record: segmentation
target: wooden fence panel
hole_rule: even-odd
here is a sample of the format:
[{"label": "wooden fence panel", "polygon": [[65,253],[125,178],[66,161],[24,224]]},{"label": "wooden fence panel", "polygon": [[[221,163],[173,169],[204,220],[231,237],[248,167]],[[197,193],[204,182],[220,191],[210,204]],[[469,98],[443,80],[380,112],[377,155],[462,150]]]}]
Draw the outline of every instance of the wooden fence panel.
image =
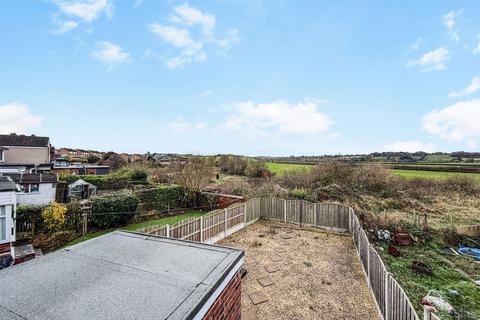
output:
[{"label": "wooden fence panel", "polygon": [[388,273],[380,257],[374,248],[370,246],[369,259],[369,269],[370,267],[369,276],[369,280],[371,288],[378,306],[383,317],[385,318],[385,300],[386,278]]},{"label": "wooden fence panel", "polygon": [[[255,220],[259,218],[259,214],[256,214],[259,212],[259,208],[255,208],[260,206],[258,204],[256,205],[258,199],[255,198],[255,199],[248,200],[245,204],[246,208],[246,220],[244,220],[248,223]],[[254,210],[257,209],[257,211]]]},{"label": "wooden fence panel", "polygon": [[170,227],[170,237],[175,238],[193,241],[201,241],[201,234],[200,230],[201,224],[201,218],[193,218],[195,219],[190,219],[178,222]]},{"label": "wooden fence panel", "polygon": [[234,227],[240,224],[244,223],[245,219],[244,205],[243,204],[231,207],[225,209],[227,216],[227,229],[233,228]]},{"label": "wooden fence panel", "polygon": [[287,222],[294,223],[299,223],[300,221],[299,207],[297,201],[295,200],[286,200],[286,218]]},{"label": "wooden fence panel", "polygon": [[302,223],[304,223],[310,225],[315,225],[315,203],[306,201],[302,201]]},{"label": "wooden fence panel", "polygon": [[225,214],[223,209],[218,209],[202,217],[203,219],[203,241],[206,241],[210,239],[215,237],[221,233],[225,233]]},{"label": "wooden fence panel", "polygon": [[387,280],[388,289],[387,292],[387,310],[386,315],[388,319],[409,320],[417,320],[419,319],[414,308],[413,307],[407,296],[401,287],[391,274],[389,274]]}]

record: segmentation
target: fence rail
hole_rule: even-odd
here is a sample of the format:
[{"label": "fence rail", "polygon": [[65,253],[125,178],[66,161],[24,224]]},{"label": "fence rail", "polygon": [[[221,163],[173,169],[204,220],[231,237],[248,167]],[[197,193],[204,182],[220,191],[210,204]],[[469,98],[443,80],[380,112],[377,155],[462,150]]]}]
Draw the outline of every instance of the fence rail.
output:
[{"label": "fence rail", "polygon": [[[386,320],[419,320],[418,315],[407,296],[399,284],[387,270],[381,258],[375,249],[369,242],[367,235],[363,229],[357,216],[350,207],[335,203],[314,203],[302,200],[287,200],[269,197],[267,198],[255,198],[241,204],[235,204],[227,208],[215,210],[201,217],[178,222],[173,225],[168,225],[155,228],[149,227],[138,231],[144,233],[208,243],[214,243],[227,236],[262,218],[275,220],[334,231],[349,232],[351,235],[361,262],[368,284],[378,308],[379,314]],[[434,315],[429,315],[430,319],[434,319]]]}]

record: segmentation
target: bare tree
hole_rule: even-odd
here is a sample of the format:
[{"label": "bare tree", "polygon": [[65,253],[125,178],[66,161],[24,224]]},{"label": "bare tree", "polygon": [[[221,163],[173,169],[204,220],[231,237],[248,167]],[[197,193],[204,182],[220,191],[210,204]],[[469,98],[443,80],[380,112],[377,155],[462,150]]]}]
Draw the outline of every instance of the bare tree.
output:
[{"label": "bare tree", "polygon": [[174,172],[174,178],[176,183],[184,187],[187,193],[188,198],[193,201],[195,207],[198,205],[199,194],[210,182],[214,174],[212,159],[205,157],[194,157],[185,162],[176,164]]}]

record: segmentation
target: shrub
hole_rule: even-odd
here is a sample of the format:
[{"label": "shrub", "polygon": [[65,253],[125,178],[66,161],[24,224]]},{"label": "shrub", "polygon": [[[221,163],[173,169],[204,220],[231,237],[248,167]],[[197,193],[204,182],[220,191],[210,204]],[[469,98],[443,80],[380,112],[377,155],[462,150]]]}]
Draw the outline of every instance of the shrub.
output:
[{"label": "shrub", "polygon": [[42,210],[42,216],[44,224],[48,231],[52,232],[60,229],[64,225],[65,221],[65,215],[67,211],[67,208],[59,203],[54,202],[49,205]]},{"label": "shrub", "polygon": [[294,189],[289,191],[289,196],[295,199],[299,199],[304,200],[315,202],[317,200],[315,195],[311,192],[309,190],[303,189]]},{"label": "shrub", "polygon": [[35,229],[38,230],[42,230],[43,228],[43,223],[42,212],[45,207],[43,206],[18,206],[16,210],[16,222],[19,224],[24,223],[31,222],[35,224]]},{"label": "shrub", "polygon": [[181,207],[185,199],[185,192],[182,186],[175,185],[167,185],[154,188],[140,189],[135,192],[140,201],[141,206],[141,210],[146,210],[144,211],[153,210],[163,211],[169,208]]},{"label": "shrub", "polygon": [[244,175],[249,161],[245,158],[240,156],[236,156],[222,155],[217,158],[216,163],[222,172],[229,174],[236,175]]},{"label": "shrub", "polygon": [[111,194],[100,196],[96,196],[92,197],[92,211],[94,214],[99,213],[106,213],[101,215],[92,215],[89,219],[89,225],[96,228],[105,229],[125,225],[135,214],[140,200],[131,192],[123,191],[121,192],[116,192]]},{"label": "shrub", "polygon": [[390,196],[394,195],[397,190],[397,183],[396,179],[387,168],[380,164],[364,164],[366,165],[357,166],[353,172],[353,178],[354,188],[364,191],[378,194],[384,196]]},{"label": "shrub", "polygon": [[32,243],[35,248],[39,248],[46,252],[59,248],[72,240],[75,234],[71,231],[59,231],[48,235],[44,234],[40,234],[33,239]]},{"label": "shrub", "polygon": [[244,172],[247,177],[265,177],[270,175],[268,170],[264,161],[258,160],[249,160]]}]

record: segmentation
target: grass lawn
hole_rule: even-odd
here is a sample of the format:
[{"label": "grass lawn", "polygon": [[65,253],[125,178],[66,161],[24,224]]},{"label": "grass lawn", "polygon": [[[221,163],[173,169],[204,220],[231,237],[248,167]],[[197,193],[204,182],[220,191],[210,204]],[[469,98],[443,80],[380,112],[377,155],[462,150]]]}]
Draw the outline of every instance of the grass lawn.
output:
[{"label": "grass lawn", "polygon": [[461,175],[469,177],[476,179],[480,181],[480,174],[474,173],[469,173],[447,172],[426,171],[416,170],[410,170],[392,169],[392,172],[397,175],[407,178],[419,178],[440,179],[444,179],[449,177]]},{"label": "grass lawn", "polygon": [[[107,229],[96,232],[89,233],[85,236],[85,240],[88,240],[111,232],[116,230],[120,230],[135,231],[145,227],[154,226],[160,226],[168,224],[173,224],[179,221],[186,219],[200,216],[204,214],[204,212],[196,211],[190,211],[180,215],[166,217],[158,219],[132,224],[125,226]],[[81,236],[68,243],[65,247],[73,245],[82,242]]]},{"label": "grass lawn", "polygon": [[310,170],[314,166],[310,164],[289,164],[283,163],[267,162],[266,165],[268,170],[277,175],[278,176],[282,176],[286,174],[287,172],[302,171]]},{"label": "grass lawn", "polygon": [[[480,265],[470,258],[462,256],[452,256],[440,253],[443,243],[440,239],[433,239],[424,245],[419,245],[409,248],[401,248],[402,253],[402,257],[396,258],[387,253],[387,245],[382,243],[383,250],[379,251],[386,263],[390,272],[392,272],[395,278],[406,292],[419,315],[423,314],[420,304],[421,299],[427,294],[429,290],[438,290],[453,306],[458,312],[467,311],[480,317],[480,290],[472,281],[477,280],[480,270]],[[421,261],[431,266],[433,270],[433,276],[426,276],[418,273],[411,268],[412,261]],[[448,291],[453,289],[460,292],[460,297],[453,297],[448,295]],[[452,319],[449,315],[444,315],[440,319]]]}]

